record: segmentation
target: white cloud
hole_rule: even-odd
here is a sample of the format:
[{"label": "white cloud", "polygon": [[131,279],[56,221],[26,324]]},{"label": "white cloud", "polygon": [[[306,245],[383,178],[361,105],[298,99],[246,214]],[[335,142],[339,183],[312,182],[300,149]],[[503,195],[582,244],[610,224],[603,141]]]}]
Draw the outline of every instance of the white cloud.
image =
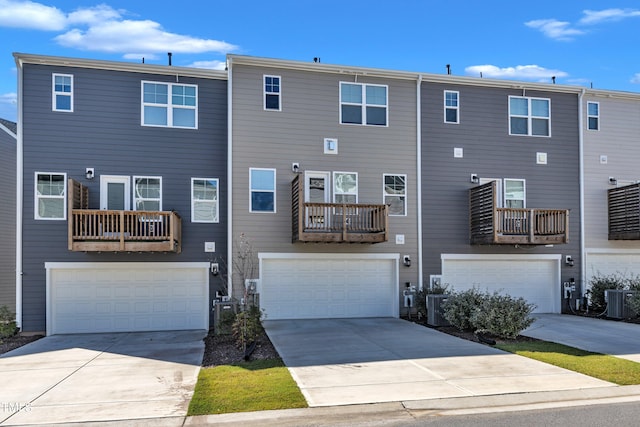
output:
[{"label": "white cloud", "polygon": [[574,36],[583,35],[584,31],[574,28],[572,28],[569,22],[554,20],[556,19],[542,19],[540,20],[534,20],[526,22],[525,25],[531,28],[538,29],[546,36],[550,38],[562,41],[567,41],[572,40]]},{"label": "white cloud", "polygon": [[29,1],[0,0],[0,26],[18,28],[43,30],[48,31],[59,31],[64,29],[66,25],[66,17],[64,13],[57,8]]},{"label": "white cloud", "polygon": [[125,57],[123,58],[130,60],[138,60],[142,61],[143,57],[146,60],[157,60],[160,56],[155,54],[149,53],[129,53],[122,56]]},{"label": "white cloud", "polygon": [[634,84],[640,84],[640,73],[636,73],[631,79],[630,82]]},{"label": "white cloud", "polygon": [[535,65],[520,65],[513,67],[500,68],[493,65],[478,65],[465,67],[465,71],[468,75],[477,76],[481,75],[488,78],[526,80],[550,83],[552,75],[558,78],[567,77],[569,74],[560,70],[549,69]]},{"label": "white cloud", "polygon": [[198,61],[191,63],[193,64],[187,65],[190,67],[207,69],[218,70],[225,70],[226,66],[226,61],[210,60],[212,61]]},{"label": "white cloud", "polygon": [[601,22],[612,22],[619,21],[626,18],[640,17],[640,10],[624,9],[612,8],[599,11],[587,10],[583,10],[584,17],[580,19],[579,24],[590,25],[597,24]]},{"label": "white cloud", "polygon": [[84,24],[89,25],[95,25],[108,20],[120,19],[125,11],[118,11],[107,5],[102,4],[94,7],[86,8],[81,8],[69,14],[67,21],[69,25],[80,25]]},{"label": "white cloud", "polygon": [[7,93],[5,94],[0,94],[0,102],[1,104],[5,104],[16,105],[17,103],[17,94],[15,93]]}]

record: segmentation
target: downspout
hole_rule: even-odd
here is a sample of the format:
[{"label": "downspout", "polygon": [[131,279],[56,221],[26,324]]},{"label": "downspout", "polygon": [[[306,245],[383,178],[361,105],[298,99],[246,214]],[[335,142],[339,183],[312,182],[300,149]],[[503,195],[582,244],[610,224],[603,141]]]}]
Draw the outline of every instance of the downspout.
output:
[{"label": "downspout", "polygon": [[227,125],[228,137],[227,151],[228,149],[227,164],[227,221],[228,225],[227,232],[227,294],[230,299],[232,297],[233,283],[232,285],[233,267],[233,208],[232,210],[233,201],[232,197],[233,191],[232,192],[233,153],[232,110],[232,59],[227,56],[227,96],[228,121]]},{"label": "downspout", "polygon": [[421,90],[422,76],[421,73],[418,77],[416,87],[416,119],[416,133],[417,155],[417,199],[418,245],[418,273],[419,289],[423,289],[423,247],[422,224],[422,171],[421,128]]},{"label": "downspout", "polygon": [[22,270],[23,262],[22,235],[23,213],[23,129],[23,65],[21,59],[16,58],[18,82],[17,81],[18,88],[17,109],[18,107],[17,126],[16,151],[16,249],[16,304],[16,323],[18,328],[22,329],[22,322],[23,312],[22,305],[23,301],[22,294],[22,278],[23,274]]},{"label": "downspout", "polygon": [[579,169],[580,201],[580,257],[581,261],[580,266],[581,292],[580,295],[581,299],[585,293],[586,281],[586,261],[585,238],[584,187],[584,145],[583,114],[583,98],[586,91],[583,87],[579,95],[578,116],[579,134]]}]

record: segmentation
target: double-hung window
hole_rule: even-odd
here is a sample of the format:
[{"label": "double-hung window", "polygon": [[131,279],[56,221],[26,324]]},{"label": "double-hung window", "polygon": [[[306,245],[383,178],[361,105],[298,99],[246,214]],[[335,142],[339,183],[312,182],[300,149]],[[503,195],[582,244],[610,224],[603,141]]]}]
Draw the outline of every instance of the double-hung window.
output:
[{"label": "double-hung window", "polygon": [[264,109],[268,110],[281,111],[281,76],[264,75]]},{"label": "double-hung window", "polygon": [[401,175],[383,174],[384,184],[383,192],[384,204],[389,205],[389,215],[398,216],[406,216],[406,175]]},{"label": "double-hung window", "polygon": [[219,195],[218,191],[219,183],[219,179],[209,178],[191,178],[191,222],[214,223],[219,222]]},{"label": "double-hung window", "polygon": [[340,123],[345,124],[373,125],[378,126],[387,126],[388,120],[388,102],[387,97],[388,87],[385,85],[378,85],[340,82]]},{"label": "double-hung window", "polygon": [[504,204],[503,204],[505,208],[526,208],[526,197],[525,180],[521,179],[504,179]]},{"label": "double-hung window", "polygon": [[165,83],[142,81],[142,126],[151,126],[185,128],[197,129],[198,117],[198,101],[197,86],[193,85],[169,83]]},{"label": "double-hung window", "polygon": [[358,180],[357,173],[353,172],[334,172],[333,175],[334,190],[333,195],[334,203],[354,204],[358,202]]},{"label": "double-hung window", "polygon": [[588,130],[599,130],[599,102],[587,102],[587,112]]},{"label": "double-hung window", "polygon": [[161,177],[134,177],[134,210],[141,211],[162,211],[162,182]]},{"label": "double-hung window", "polygon": [[250,170],[250,212],[276,212],[276,193],[275,189],[276,175],[276,169],[252,168]]},{"label": "double-hung window", "polygon": [[66,173],[51,173],[35,172],[35,219],[42,220],[62,220],[66,219]]},{"label": "double-hung window", "polygon": [[537,98],[509,96],[509,117],[510,135],[542,136],[549,137],[551,132],[550,105],[550,100],[545,98]]},{"label": "double-hung window", "polygon": [[63,74],[52,74],[52,111],[69,112],[73,112],[73,75]]},{"label": "double-hung window", "polygon": [[450,91],[444,90],[444,123],[459,124],[459,91]]}]

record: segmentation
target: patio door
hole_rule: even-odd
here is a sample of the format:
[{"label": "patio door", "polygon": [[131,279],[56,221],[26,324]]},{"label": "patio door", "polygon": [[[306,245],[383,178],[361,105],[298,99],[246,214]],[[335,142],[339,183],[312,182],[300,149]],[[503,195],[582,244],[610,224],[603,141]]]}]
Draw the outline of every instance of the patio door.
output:
[{"label": "patio door", "polygon": [[130,178],[127,176],[100,176],[100,208],[103,210],[130,210]]},{"label": "patio door", "polygon": [[[330,172],[305,172],[305,203],[330,203]],[[307,207],[305,218],[307,227],[325,228],[328,224],[329,214],[328,207],[316,206]]]}]

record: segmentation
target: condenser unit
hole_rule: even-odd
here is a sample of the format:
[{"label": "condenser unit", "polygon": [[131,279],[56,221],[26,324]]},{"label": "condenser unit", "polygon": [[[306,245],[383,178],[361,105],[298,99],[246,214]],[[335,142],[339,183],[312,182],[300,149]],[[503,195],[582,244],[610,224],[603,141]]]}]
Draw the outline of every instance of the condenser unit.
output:
[{"label": "condenser unit", "polygon": [[448,300],[448,295],[442,294],[432,294],[427,296],[427,324],[431,326],[448,326],[451,324],[444,318],[442,310],[442,305]]},{"label": "condenser unit", "polygon": [[607,290],[607,317],[615,319],[624,319],[636,317],[635,313],[628,304],[628,300],[638,291],[622,290]]}]

